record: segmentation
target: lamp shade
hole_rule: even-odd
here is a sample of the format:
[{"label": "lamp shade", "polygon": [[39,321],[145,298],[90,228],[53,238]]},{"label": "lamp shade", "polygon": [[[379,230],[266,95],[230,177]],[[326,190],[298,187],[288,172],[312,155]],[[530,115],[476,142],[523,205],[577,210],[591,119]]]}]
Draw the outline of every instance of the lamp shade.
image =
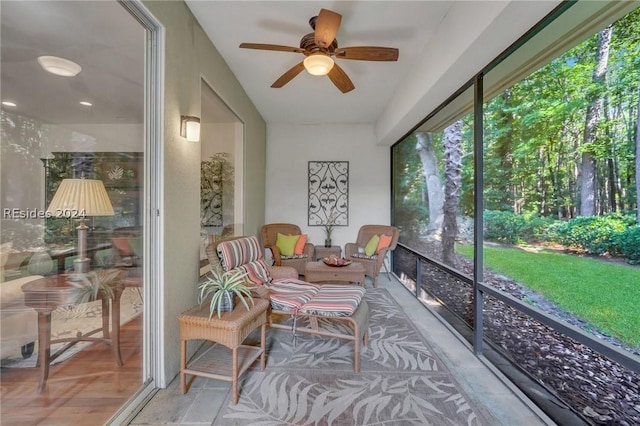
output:
[{"label": "lamp shade", "polygon": [[65,217],[69,218],[91,216],[110,216],[115,214],[103,182],[99,180],[81,178],[79,179],[63,179],[46,211],[54,217]]},{"label": "lamp shade", "polygon": [[333,67],[334,63],[333,59],[326,55],[322,54],[315,54],[306,57],[303,62],[304,67],[309,73],[313,75],[320,76],[328,74]]}]

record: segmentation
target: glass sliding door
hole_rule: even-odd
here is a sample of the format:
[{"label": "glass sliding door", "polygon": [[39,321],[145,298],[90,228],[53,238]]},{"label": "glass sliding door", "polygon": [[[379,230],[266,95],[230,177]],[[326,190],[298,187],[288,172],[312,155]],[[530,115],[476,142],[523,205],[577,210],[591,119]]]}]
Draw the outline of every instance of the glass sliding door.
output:
[{"label": "glass sliding door", "polygon": [[148,144],[145,139],[145,56],[147,29],[119,2],[81,2],[45,1],[41,2],[3,2],[1,19],[2,67],[0,241],[0,274],[2,342],[2,421],[10,423],[19,419],[35,424],[53,416],[66,424],[103,424],[141,388],[148,377],[143,371],[143,313],[147,308],[148,281],[145,273],[146,195]]}]

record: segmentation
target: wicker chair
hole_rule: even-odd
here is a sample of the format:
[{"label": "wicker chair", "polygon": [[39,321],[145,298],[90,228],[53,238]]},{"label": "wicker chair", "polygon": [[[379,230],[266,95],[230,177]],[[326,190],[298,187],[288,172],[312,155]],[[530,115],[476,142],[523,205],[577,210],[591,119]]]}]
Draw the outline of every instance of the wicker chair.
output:
[{"label": "wicker chair", "polygon": [[307,242],[304,247],[303,254],[299,256],[291,257],[286,257],[282,256],[276,245],[277,235],[279,233],[286,235],[299,235],[302,233],[300,228],[296,224],[280,223],[264,224],[261,229],[262,244],[266,248],[271,250],[274,266],[287,266],[294,267],[300,276],[305,274],[305,264],[314,259],[314,245]]},{"label": "wicker chair", "polygon": [[[360,263],[364,266],[366,275],[372,278],[374,287],[377,287],[378,275],[388,252],[394,250],[397,244],[399,236],[399,232],[397,228],[389,225],[363,225],[360,229],[355,243],[347,243],[345,246],[345,258]],[[359,252],[359,248],[364,248],[372,237],[377,234],[379,236],[383,234],[393,237],[392,238],[389,246],[381,249],[378,253],[368,257]]]}]

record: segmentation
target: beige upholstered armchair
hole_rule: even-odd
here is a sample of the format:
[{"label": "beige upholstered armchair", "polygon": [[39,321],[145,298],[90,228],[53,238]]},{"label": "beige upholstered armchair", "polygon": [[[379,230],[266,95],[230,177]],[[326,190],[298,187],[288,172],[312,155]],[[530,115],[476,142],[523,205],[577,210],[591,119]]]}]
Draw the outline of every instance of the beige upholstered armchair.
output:
[{"label": "beige upholstered armchair", "polygon": [[314,245],[310,243],[306,242],[303,247],[302,254],[296,255],[283,255],[276,245],[278,233],[288,236],[301,235],[301,230],[296,224],[280,223],[264,224],[261,229],[261,233],[262,243],[264,247],[271,250],[274,266],[289,266],[293,267],[297,270],[299,275],[304,275],[305,265],[308,261],[314,260]]},{"label": "beige upholstered armchair", "polygon": [[[359,230],[356,243],[347,243],[345,246],[345,258],[362,264],[365,269],[365,275],[372,278],[374,287],[377,287],[378,275],[388,252],[394,250],[397,244],[399,236],[399,232],[397,228],[389,225],[363,225]],[[380,247],[375,249],[372,254],[366,254],[364,251],[374,235],[381,239],[384,234],[384,241],[389,243],[385,247]]]}]

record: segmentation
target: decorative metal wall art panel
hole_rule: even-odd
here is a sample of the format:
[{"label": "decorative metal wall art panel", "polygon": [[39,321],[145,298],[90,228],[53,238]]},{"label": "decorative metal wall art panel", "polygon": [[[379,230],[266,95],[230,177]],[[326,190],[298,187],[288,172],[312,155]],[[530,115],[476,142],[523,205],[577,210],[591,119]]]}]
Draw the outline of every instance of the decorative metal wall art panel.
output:
[{"label": "decorative metal wall art panel", "polygon": [[324,226],[333,219],[334,226],[348,226],[349,176],[349,161],[309,161],[308,166],[308,226]]}]

